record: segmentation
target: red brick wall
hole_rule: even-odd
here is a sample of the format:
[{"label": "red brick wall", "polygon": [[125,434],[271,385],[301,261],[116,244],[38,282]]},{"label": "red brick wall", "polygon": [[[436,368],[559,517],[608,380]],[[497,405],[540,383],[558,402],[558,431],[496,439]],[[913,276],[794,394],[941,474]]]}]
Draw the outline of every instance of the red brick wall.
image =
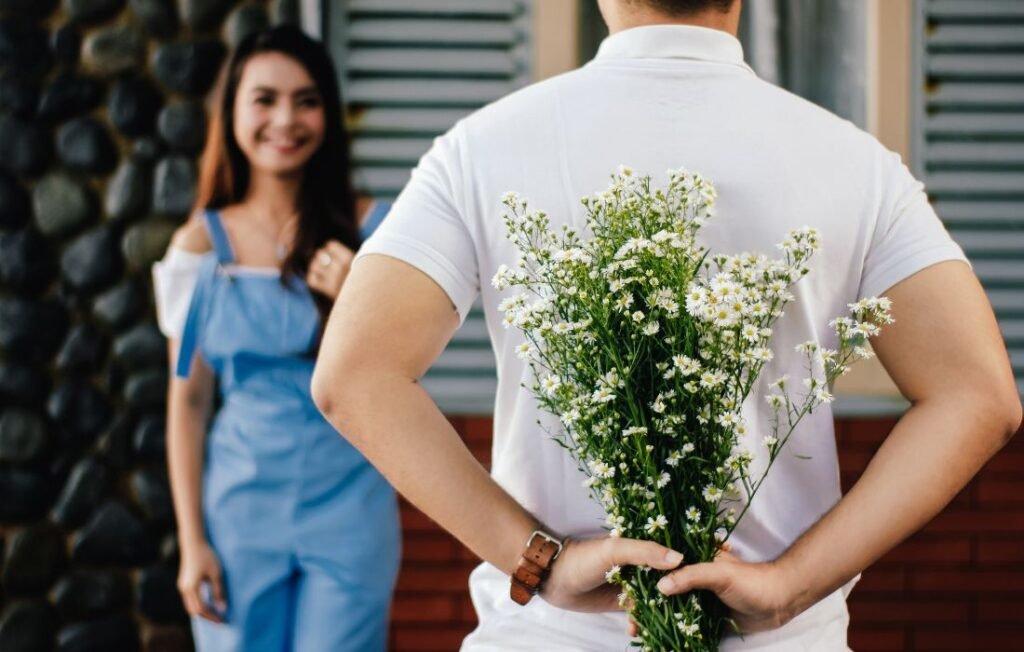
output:
[{"label": "red brick wall", "polygon": [[[939,516],[914,537],[902,544],[868,570],[850,597],[851,624],[850,643],[855,650],[969,651],[1024,651],[1024,436],[1018,435],[1000,452]],[[838,424],[844,487],[853,483],[896,420],[890,419],[848,420]]]},{"label": "red brick wall", "polygon": [[[1013,439],[933,523],[867,570],[848,601],[851,613],[850,644],[855,651],[1024,651],[1024,433]],[[475,616],[466,591],[468,575],[478,560],[414,508],[403,503],[404,558],[392,615],[391,648],[396,651],[456,651],[462,639],[475,626]],[[896,420],[892,419],[852,419],[836,422],[844,487],[851,486]],[[489,465],[491,430],[490,418],[455,418],[451,421],[481,462]]]},{"label": "red brick wall", "polygon": [[[404,535],[402,565],[392,611],[391,646],[392,651],[457,651],[463,638],[475,627],[476,617],[467,590],[469,573],[479,562],[478,558],[421,513],[403,500],[401,504]],[[491,437],[491,418],[449,418],[478,459],[489,468]]]}]

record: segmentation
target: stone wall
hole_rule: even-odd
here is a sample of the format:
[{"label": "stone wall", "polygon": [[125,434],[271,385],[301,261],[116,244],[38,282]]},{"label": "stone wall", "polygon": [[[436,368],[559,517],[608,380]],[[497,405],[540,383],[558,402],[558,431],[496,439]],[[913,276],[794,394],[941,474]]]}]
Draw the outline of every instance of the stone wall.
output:
[{"label": "stone wall", "polygon": [[164,447],[165,343],[155,324],[148,271],[192,206],[197,156],[205,141],[206,116],[203,101],[230,46],[255,28],[297,19],[297,2],[203,0],[0,0],[0,552],[0,650],[189,650],[187,621],[175,588],[177,553]]}]

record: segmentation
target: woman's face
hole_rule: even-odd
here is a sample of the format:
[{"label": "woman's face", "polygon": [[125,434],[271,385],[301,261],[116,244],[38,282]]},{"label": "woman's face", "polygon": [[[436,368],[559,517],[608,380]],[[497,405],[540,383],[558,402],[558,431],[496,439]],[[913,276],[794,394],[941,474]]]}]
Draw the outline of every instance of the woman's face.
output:
[{"label": "woman's face", "polygon": [[324,140],[325,118],[322,99],[312,78],[304,66],[292,57],[276,52],[254,54],[244,65],[236,94],[234,106],[234,137],[253,169],[277,175],[288,175],[299,173]]}]

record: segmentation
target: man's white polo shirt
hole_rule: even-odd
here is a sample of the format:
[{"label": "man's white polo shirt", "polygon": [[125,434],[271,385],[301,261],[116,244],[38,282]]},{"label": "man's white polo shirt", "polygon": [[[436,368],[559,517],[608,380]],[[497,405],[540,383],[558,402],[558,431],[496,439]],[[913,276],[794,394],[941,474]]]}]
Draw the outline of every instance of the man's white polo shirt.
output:
[{"label": "man's white polo shirt", "polygon": [[[513,349],[524,340],[520,331],[503,328],[497,306],[503,297],[489,282],[499,265],[514,263],[518,255],[505,237],[500,197],[513,190],[550,215],[553,226],[582,223],[584,213],[578,199],[607,187],[610,173],[623,163],[663,184],[667,169],[682,167],[703,173],[715,183],[719,194],[718,213],[702,230],[703,241],[716,253],[760,252],[775,257],[777,244],[789,230],[808,224],[820,228],[822,249],[796,290],[797,299],[776,326],[772,347],[777,357],[762,374],[763,383],[785,374],[798,379],[806,374],[794,345],[809,339],[836,344],[827,322],[847,313],[847,305],[861,297],[878,295],[919,270],[944,260],[965,260],[929,206],[921,186],[894,155],[857,127],[798,97],[760,80],[744,62],[740,42],[724,32],[689,26],[650,26],[623,31],[605,39],[596,58],[583,68],[521,90],[463,119],[424,156],[386,220],[358,255],[387,254],[419,268],[443,288],[462,317],[481,295],[500,379],[495,405],[492,477],[555,532],[584,536],[602,536],[604,516],[581,485],[584,475],[536,421],[553,431],[558,422],[540,411],[533,397],[520,388],[530,374]],[[803,421],[731,540],[736,553],[748,560],[774,559],[840,499],[839,476],[831,411],[824,407]],[[523,609],[509,600],[507,577],[485,563],[475,570],[469,583],[481,625],[465,642],[464,650],[624,650],[628,645],[623,614],[585,615],[559,611],[538,598]],[[727,640],[724,650],[846,650],[845,591],[838,591],[778,631]],[[745,407],[750,450],[760,450],[769,414],[760,388]]]}]

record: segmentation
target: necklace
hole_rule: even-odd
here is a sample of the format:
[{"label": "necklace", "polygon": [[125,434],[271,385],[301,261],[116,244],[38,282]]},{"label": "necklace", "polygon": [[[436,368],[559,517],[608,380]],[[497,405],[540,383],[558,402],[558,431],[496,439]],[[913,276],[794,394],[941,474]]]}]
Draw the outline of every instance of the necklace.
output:
[{"label": "necklace", "polygon": [[279,261],[283,261],[287,256],[294,236],[282,240],[281,234],[291,227],[299,214],[299,211],[295,211],[284,220],[278,228],[276,233],[272,233],[265,225],[262,221],[251,219],[250,222],[264,236],[273,244],[275,257]]}]

